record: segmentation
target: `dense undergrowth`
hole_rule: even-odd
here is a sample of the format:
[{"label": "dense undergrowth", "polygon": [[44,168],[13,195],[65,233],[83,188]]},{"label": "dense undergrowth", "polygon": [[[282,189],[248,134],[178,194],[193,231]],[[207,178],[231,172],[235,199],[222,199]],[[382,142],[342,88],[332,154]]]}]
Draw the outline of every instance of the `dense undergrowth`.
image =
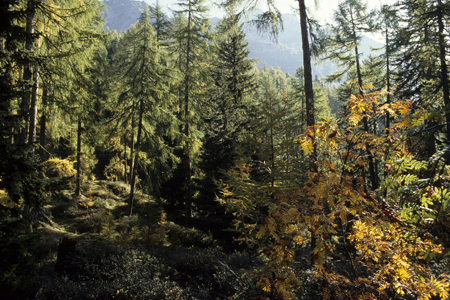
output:
[{"label": "dense undergrowth", "polygon": [[[52,200],[42,210],[49,219],[40,221],[33,228],[27,227],[25,220],[7,215],[19,208],[9,208],[9,212],[3,212],[1,228],[1,287],[7,299],[252,299],[261,293],[255,285],[257,279],[256,270],[263,262],[253,259],[251,266],[248,254],[237,252],[223,252],[223,243],[213,238],[211,234],[195,228],[188,228],[169,221],[162,204],[143,194],[138,194],[136,198],[135,214],[131,217],[126,215],[126,200],[129,193],[129,186],[120,182],[97,181],[85,183],[82,188],[83,196],[79,198],[64,190],[53,193]],[[68,254],[57,260],[59,243],[66,237],[71,243]],[[2,198],[4,208],[9,204],[6,196]]]}]

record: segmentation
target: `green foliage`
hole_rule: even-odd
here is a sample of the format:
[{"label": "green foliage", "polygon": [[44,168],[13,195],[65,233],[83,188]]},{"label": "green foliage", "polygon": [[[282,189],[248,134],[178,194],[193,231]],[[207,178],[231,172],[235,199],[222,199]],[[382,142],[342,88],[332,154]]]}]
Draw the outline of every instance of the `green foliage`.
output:
[{"label": "green foliage", "polygon": [[[326,58],[333,60],[337,63],[339,70],[327,78],[329,82],[340,80],[344,78],[349,82],[357,82],[356,91],[351,91],[346,97],[350,97],[351,93],[355,94],[359,93],[359,89],[363,87],[363,82],[360,65],[362,53],[359,53],[359,46],[363,34],[375,31],[376,24],[374,20],[375,16],[375,11],[367,12],[367,4],[360,0],[346,0],[339,4],[338,8],[334,14],[335,25],[331,25],[326,51]],[[353,71],[355,76],[351,76]]]},{"label": "green foliage", "polygon": [[[410,116],[413,103],[407,100],[381,105],[379,101],[380,92],[350,97],[345,116],[336,123],[325,121],[316,127],[309,127],[299,140],[303,150],[309,155],[313,153],[312,144],[316,143],[319,150],[316,162],[317,170],[310,170],[307,174],[307,182],[297,191],[298,198],[286,193],[277,195],[278,200],[255,236],[273,244],[264,248],[270,260],[268,265],[277,277],[271,281],[264,276],[258,284],[266,291],[272,291],[271,282],[277,292],[285,297],[294,298],[301,272],[295,265],[294,255],[295,245],[305,244],[304,231],[308,230],[315,242],[311,253],[315,267],[315,279],[324,282],[320,295],[327,299],[338,297],[343,293],[350,299],[387,299],[395,295],[402,297],[407,293],[424,300],[436,295],[447,300],[450,283],[446,275],[429,269],[432,259],[442,259],[445,249],[440,242],[445,235],[442,230],[446,225],[442,224],[434,237],[430,234],[430,223],[438,223],[441,215],[446,215],[442,208],[447,201],[448,193],[444,185],[439,186],[441,179],[433,164],[416,159],[410,152],[410,130],[425,120],[426,111],[419,109]],[[367,191],[366,157],[359,155],[365,147],[385,162],[385,182],[375,191]],[[364,115],[382,116],[388,112],[395,119],[395,123],[384,131],[374,134],[367,134],[360,122]],[[341,263],[352,269],[352,275],[329,265],[337,246],[333,244],[332,236],[341,237],[354,248],[353,252],[345,245],[349,259]],[[442,153],[433,157],[434,164],[439,163]],[[358,294],[351,292],[357,286]]]},{"label": "green foliage", "polygon": [[29,225],[26,219],[22,218],[12,217],[9,213],[2,210],[0,213],[0,246],[0,288],[3,290],[2,297],[10,299],[26,299],[33,296],[33,292],[38,287],[38,279],[37,266],[43,255],[43,252],[40,244],[41,236],[39,233],[29,231]]},{"label": "green foliage", "polygon": [[[179,80],[177,72],[164,61],[165,50],[160,48],[154,29],[150,22],[150,14],[146,9],[134,27],[129,30],[119,42],[118,49],[114,58],[114,63],[113,67],[117,70],[115,79],[116,83],[115,116],[116,127],[121,128],[122,132],[126,132],[131,122],[131,132],[137,127],[136,148],[131,158],[133,165],[131,180],[132,190],[130,196],[130,206],[134,195],[134,191],[137,174],[145,174],[140,178],[145,178],[147,189],[159,197],[161,183],[170,178],[174,167],[178,164],[178,159],[173,153],[173,141],[180,138],[178,123],[176,116],[174,89]],[[117,158],[116,163],[111,164],[113,168],[123,168]],[[125,169],[126,160],[123,167]]]},{"label": "green foliage", "polygon": [[66,158],[67,159],[53,158],[48,160],[43,164],[45,175],[49,177],[56,177],[54,178],[63,177],[71,177],[75,176],[76,172],[74,168],[74,162],[70,160],[70,157]]},{"label": "green foliage", "polygon": [[196,205],[203,215],[210,217],[218,217],[224,211],[218,211],[217,204],[214,200],[217,189],[216,181],[223,178],[223,173],[233,167],[235,158],[239,155],[238,150],[246,147],[244,137],[249,127],[249,117],[254,107],[250,98],[256,86],[253,61],[248,58],[249,52],[247,48],[248,44],[245,40],[245,35],[241,26],[234,23],[234,17],[228,17],[219,24],[218,28],[219,34],[216,41],[216,58],[211,67],[211,73],[214,83],[210,90],[209,108],[203,118],[205,135],[203,139],[200,167],[203,173],[203,177],[199,183],[201,195],[199,201],[196,201]]},{"label": "green foliage", "polygon": [[139,250],[128,250],[99,243],[83,246],[79,246],[76,252],[66,264],[62,274],[48,273],[40,280],[41,288],[36,299],[65,299],[69,296],[73,299],[106,298],[133,299],[196,299],[201,300],[214,299],[218,297],[226,297],[245,300],[255,297],[257,293],[253,283],[240,270],[245,264],[245,256],[238,254],[225,255],[216,250],[209,250],[201,251],[170,247],[161,248],[156,246],[147,251]]},{"label": "green foliage", "polygon": [[17,204],[23,205],[31,209],[39,209],[42,204],[48,201],[48,194],[51,190],[53,184],[58,184],[43,179],[41,175],[42,171],[41,167],[36,159],[30,159],[27,155],[28,152],[22,152],[22,148],[17,147],[14,153],[3,153],[1,161],[2,172],[0,173],[1,183],[3,187],[12,201]]},{"label": "green foliage", "polygon": [[151,21],[155,29],[157,41],[164,45],[168,43],[169,38],[172,25],[170,21],[163,11],[163,9],[158,0],[157,0],[154,5],[150,5],[149,9]]}]

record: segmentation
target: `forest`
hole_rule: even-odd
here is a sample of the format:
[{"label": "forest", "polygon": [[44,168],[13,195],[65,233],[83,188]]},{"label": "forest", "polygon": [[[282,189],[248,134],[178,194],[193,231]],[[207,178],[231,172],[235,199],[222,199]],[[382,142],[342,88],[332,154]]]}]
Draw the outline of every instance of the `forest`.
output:
[{"label": "forest", "polygon": [[[302,65],[294,75],[266,66],[259,70],[249,55],[244,28],[250,23],[274,40],[283,29],[282,17],[273,0],[223,0],[218,3],[226,15],[215,25],[208,18],[208,6],[204,0],[179,0],[175,10],[168,12],[155,0],[129,30],[119,33],[104,28],[104,2],[96,0],[2,0],[0,6],[0,299],[331,299],[448,299],[450,288],[449,267],[450,227],[450,96],[448,63],[450,59],[450,2],[443,0],[400,0],[371,11],[364,0],[341,0],[329,24],[319,24],[305,0],[291,1],[297,10],[303,51]],[[384,47],[362,55],[360,45],[363,36],[375,32],[384,38]],[[331,59],[338,70],[323,79],[313,75],[311,63]]]}]

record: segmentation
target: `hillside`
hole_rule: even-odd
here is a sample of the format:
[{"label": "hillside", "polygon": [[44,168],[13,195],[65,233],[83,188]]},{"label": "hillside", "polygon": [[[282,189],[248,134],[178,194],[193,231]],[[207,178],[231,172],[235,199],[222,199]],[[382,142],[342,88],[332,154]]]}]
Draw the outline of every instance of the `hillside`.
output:
[{"label": "hillside", "polygon": [[[268,67],[279,68],[284,72],[294,75],[297,68],[302,65],[302,56],[301,33],[298,18],[292,14],[283,14],[284,27],[284,31],[280,33],[276,44],[266,35],[257,32],[255,26],[246,26],[245,29],[249,46],[250,53],[249,58],[258,59],[258,66],[262,67],[265,62]],[[104,16],[106,20],[105,26],[110,29],[120,32],[126,30],[137,21],[146,4],[144,1],[124,0],[109,0],[104,2],[109,8]],[[313,75],[320,77],[328,75],[336,70],[335,65],[329,61],[317,61],[313,67]],[[367,55],[370,51],[370,47],[381,47],[382,45],[369,38],[365,37],[362,42],[361,49],[362,54]],[[216,18],[212,18],[210,23],[215,24],[219,20]]]},{"label": "hillside", "polygon": [[112,30],[116,30],[119,32],[124,31],[128,29],[137,21],[145,7],[147,5],[145,1],[123,0],[107,0],[103,2],[107,6],[107,10],[104,15],[105,21],[106,19],[105,28]]}]

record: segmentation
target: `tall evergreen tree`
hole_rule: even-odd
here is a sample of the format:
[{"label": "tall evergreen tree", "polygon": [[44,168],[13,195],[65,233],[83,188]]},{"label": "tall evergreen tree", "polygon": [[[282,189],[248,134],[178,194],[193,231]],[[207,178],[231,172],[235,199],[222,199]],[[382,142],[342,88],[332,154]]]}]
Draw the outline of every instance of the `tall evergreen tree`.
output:
[{"label": "tall evergreen tree", "polygon": [[151,21],[154,27],[156,33],[156,37],[158,42],[163,44],[167,43],[170,36],[171,27],[171,23],[168,17],[163,11],[163,9],[160,4],[158,0],[154,5],[150,5],[149,9]]},{"label": "tall evergreen tree", "polygon": [[[447,124],[450,120],[449,103],[448,68],[448,36],[445,32],[448,25],[448,20],[446,16],[450,10],[450,3],[437,0],[421,0],[417,1],[403,0],[398,3],[396,7],[401,13],[402,18],[400,22],[401,27],[396,36],[395,41],[400,53],[394,62],[395,70],[396,96],[403,98],[413,99],[428,109],[439,113],[445,106],[445,111],[436,121],[441,122],[443,118]],[[450,138],[450,126],[446,126],[445,134],[448,141]]]},{"label": "tall evergreen tree", "polygon": [[[19,144],[25,144],[27,143],[29,123],[30,100],[31,96],[32,80],[32,61],[27,61],[24,66],[23,76],[23,80],[25,84],[25,89],[22,97],[21,108],[21,112],[25,118],[25,122],[24,126],[21,131],[19,139]],[[35,39],[35,19],[37,7],[37,2],[33,0],[29,0],[26,4],[26,10],[27,14],[26,21],[26,38],[25,49],[30,52],[32,52]]]},{"label": "tall evergreen tree", "polygon": [[[76,123],[76,139],[73,143],[76,148],[76,166],[77,170],[75,195],[81,196],[82,167],[82,131],[86,128],[90,113],[93,109],[94,100],[91,102],[93,86],[90,76],[90,70],[93,63],[93,58],[105,36],[102,26],[103,19],[101,15],[103,8],[100,2],[95,0],[89,1],[72,1],[57,2],[52,5],[47,2],[38,15],[41,25],[38,29],[39,36],[43,39],[40,52],[53,59],[44,61],[40,66],[46,96],[45,101],[50,100],[55,103],[60,112],[70,117],[65,120],[68,126]],[[41,129],[42,141],[45,141],[45,123],[41,123]],[[49,112],[44,108],[44,115]],[[59,122],[58,126],[63,125]]]},{"label": "tall evergreen tree", "polygon": [[[375,19],[375,11],[368,12],[367,8],[367,4],[362,2],[362,0],[345,0],[339,4],[338,8],[334,15],[335,24],[330,27],[331,34],[329,38],[329,53],[326,57],[337,62],[341,70],[328,77],[330,81],[341,79],[344,75],[348,75],[352,68],[355,68],[359,94],[363,96],[363,80],[361,68],[361,54],[359,48],[360,42],[364,33],[373,32],[376,28]],[[369,160],[369,170],[372,190],[378,188],[378,179],[375,168],[375,164],[372,155],[367,148],[367,153]],[[369,126],[367,118],[365,116],[362,120],[364,131],[369,132]]]},{"label": "tall evergreen tree", "polygon": [[180,55],[180,68],[184,76],[183,85],[180,95],[184,138],[184,150],[182,162],[184,177],[184,181],[183,185],[185,193],[185,212],[186,222],[188,222],[192,214],[192,191],[191,189],[194,158],[198,154],[199,134],[197,127],[199,117],[197,113],[199,109],[200,99],[204,97],[203,92],[204,86],[207,82],[207,76],[204,64],[205,58],[209,55],[205,52],[209,47],[209,38],[207,32],[208,20],[205,16],[207,9],[204,5],[204,0],[183,0],[178,3],[180,8],[176,13],[186,15],[187,26],[177,29],[175,33],[175,40],[184,47]]},{"label": "tall evergreen tree", "polygon": [[229,170],[234,164],[235,160],[242,145],[242,134],[248,127],[248,120],[252,105],[250,96],[256,88],[253,61],[248,58],[249,53],[247,41],[241,25],[237,24],[234,16],[230,16],[219,23],[215,49],[216,56],[212,66],[211,72],[214,84],[211,86],[208,115],[204,117],[204,129],[205,133],[200,166],[204,173],[204,179],[202,183],[202,199],[210,204],[214,202],[217,187],[215,182],[223,178],[223,173]]},{"label": "tall evergreen tree", "polygon": [[[172,150],[163,138],[162,131],[166,137],[174,138],[177,134],[178,123],[173,112],[173,104],[172,85],[176,83],[176,74],[173,69],[164,66],[161,62],[163,52],[158,46],[154,29],[150,22],[150,14],[146,9],[142,14],[137,24],[127,32],[119,47],[118,56],[125,58],[116,60],[120,63],[115,67],[122,70],[119,87],[121,92],[119,100],[124,102],[125,110],[119,112],[120,122],[136,119],[137,123],[137,134],[133,165],[131,172],[131,190],[128,205],[128,213],[132,215],[137,172],[145,163],[150,164],[167,166],[170,161],[175,159],[172,155]],[[151,184],[158,185],[157,177]],[[158,171],[164,172],[162,168]]]},{"label": "tall evergreen tree", "polygon": [[[396,49],[393,44],[395,33],[398,29],[399,26],[398,21],[399,17],[397,11],[392,7],[388,5],[383,5],[379,13],[380,17],[380,28],[384,37],[385,43],[384,50],[385,50],[381,57],[385,61],[382,65],[384,68],[384,72],[381,73],[386,75],[384,75],[384,86],[387,92],[386,101],[388,104],[391,103],[391,95],[393,86],[392,77],[392,61],[394,60],[396,53]],[[386,117],[386,127],[390,127],[390,118],[388,114]]]}]

